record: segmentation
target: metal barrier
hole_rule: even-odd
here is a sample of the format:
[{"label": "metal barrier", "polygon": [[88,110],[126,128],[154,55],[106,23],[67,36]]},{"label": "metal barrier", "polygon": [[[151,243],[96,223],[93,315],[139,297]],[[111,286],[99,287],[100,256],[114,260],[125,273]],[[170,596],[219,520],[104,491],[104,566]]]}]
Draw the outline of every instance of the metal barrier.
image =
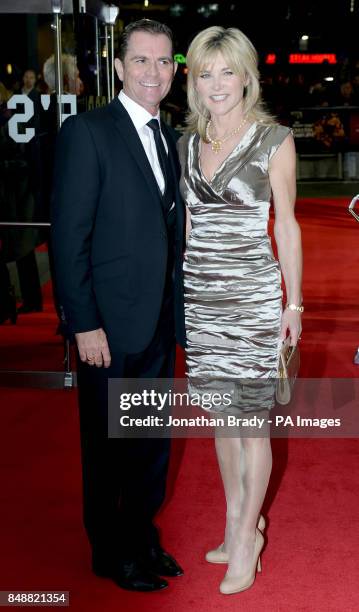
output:
[{"label": "metal barrier", "polygon": [[352,199],[352,200],[349,205],[349,211],[358,222],[359,222],[359,216],[355,211],[355,206],[359,199],[359,194]]},{"label": "metal barrier", "polygon": [[[359,194],[357,194],[351,201],[348,208],[353,217],[359,222],[359,216],[355,211],[355,206],[356,204],[359,200]],[[358,347],[354,356],[354,364],[359,366],[359,347]]]}]

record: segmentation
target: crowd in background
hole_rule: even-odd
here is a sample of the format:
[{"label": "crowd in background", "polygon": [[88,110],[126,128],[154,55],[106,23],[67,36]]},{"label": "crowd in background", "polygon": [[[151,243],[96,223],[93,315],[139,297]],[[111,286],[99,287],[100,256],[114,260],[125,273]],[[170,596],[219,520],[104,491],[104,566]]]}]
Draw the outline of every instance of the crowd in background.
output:
[{"label": "crowd in background", "polygon": [[284,120],[292,110],[304,107],[359,106],[359,62],[357,62],[353,71],[346,70],[336,75],[330,76],[323,76],[323,71],[319,69],[317,75],[306,75],[304,71],[293,74],[283,71],[275,73],[266,71],[262,79],[262,91],[264,101],[271,112]]},{"label": "crowd in background", "polygon": [[[325,63],[315,66],[304,66],[302,70],[293,67],[277,68],[277,66],[263,66],[261,80],[263,99],[267,107],[275,116],[285,121],[291,111],[304,107],[359,106],[359,60],[351,61],[346,59],[334,66]],[[3,118],[8,99],[13,95],[19,93],[28,93],[34,90],[40,93],[51,93],[55,86],[50,84],[51,79],[52,65],[48,71],[45,63],[41,74],[32,69],[26,69],[22,74],[16,67],[12,75],[0,75],[0,102]],[[170,113],[172,107],[175,114],[184,119],[186,110],[186,77],[184,72],[179,71],[177,80],[174,84],[173,91],[167,103],[167,107]],[[67,90],[78,95],[93,95],[92,86],[81,79],[76,64],[64,72],[73,73],[72,82]],[[68,62],[77,62],[73,56],[66,56]],[[53,62],[53,58],[49,58],[48,62]]]}]

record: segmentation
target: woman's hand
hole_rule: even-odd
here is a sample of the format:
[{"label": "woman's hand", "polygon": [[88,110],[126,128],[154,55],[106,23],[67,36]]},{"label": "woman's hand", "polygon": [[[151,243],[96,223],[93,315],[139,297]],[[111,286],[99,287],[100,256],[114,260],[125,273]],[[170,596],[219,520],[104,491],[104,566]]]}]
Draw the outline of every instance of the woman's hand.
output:
[{"label": "woman's hand", "polygon": [[281,324],[281,329],[280,338],[282,342],[285,340],[289,331],[290,341],[290,345],[294,347],[297,343],[300,336],[302,330],[301,317],[301,313],[297,311],[293,311],[285,308],[282,315]]}]

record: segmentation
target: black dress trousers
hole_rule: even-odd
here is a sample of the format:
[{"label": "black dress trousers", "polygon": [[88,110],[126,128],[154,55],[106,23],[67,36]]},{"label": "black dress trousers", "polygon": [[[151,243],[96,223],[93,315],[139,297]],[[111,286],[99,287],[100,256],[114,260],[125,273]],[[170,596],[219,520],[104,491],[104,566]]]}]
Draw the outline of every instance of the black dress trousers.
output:
[{"label": "black dress trousers", "polygon": [[167,273],[161,313],[155,334],[149,346],[143,352],[135,354],[111,353],[112,360],[109,368],[96,368],[78,360],[78,381],[83,479],[83,509],[84,523],[95,558],[119,561],[134,560],[159,543],[158,531],[152,521],[164,500],[170,448],[170,440],[166,438],[107,438],[108,378],[172,378],[174,374],[175,346],[173,287],[174,219],[168,218],[168,241],[169,247]]}]

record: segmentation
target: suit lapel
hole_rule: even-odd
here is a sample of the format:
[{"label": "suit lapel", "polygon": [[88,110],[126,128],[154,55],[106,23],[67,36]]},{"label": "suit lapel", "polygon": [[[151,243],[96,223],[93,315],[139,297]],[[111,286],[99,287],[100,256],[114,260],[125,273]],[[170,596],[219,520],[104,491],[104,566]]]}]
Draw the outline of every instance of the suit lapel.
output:
[{"label": "suit lapel", "polygon": [[175,203],[177,219],[176,227],[178,236],[181,241],[184,227],[184,204],[180,193],[179,184],[181,173],[177,150],[175,142],[168,129],[166,124],[161,121],[161,129],[167,143],[168,147],[169,159],[175,184]]},{"label": "suit lapel", "polygon": [[166,140],[168,146],[168,150],[169,158],[170,163],[173,177],[176,179],[176,186],[180,176],[180,169],[178,161],[178,156],[175,143],[173,139],[170,134],[166,124],[161,120],[161,130]]},{"label": "suit lapel", "polygon": [[117,97],[112,100],[112,101],[108,107],[121,137],[127,147],[135,162],[138,166],[139,170],[143,175],[146,180],[151,193],[154,199],[162,206],[160,193],[156,179],[154,175],[141,141],[130,117]]},{"label": "suit lapel", "polygon": [[[129,115],[119,100],[117,95],[108,106],[110,112],[120,136],[125,145],[128,149],[134,161],[143,175],[148,185],[153,200],[157,202],[163,213],[163,203],[159,188],[141,141]],[[168,129],[165,123],[161,122],[161,128],[168,146],[169,155],[169,159],[175,183],[175,201],[177,220],[176,226],[177,230],[177,234],[181,240],[184,221],[184,211],[183,202],[180,194],[179,187],[180,169],[175,142]]]}]

